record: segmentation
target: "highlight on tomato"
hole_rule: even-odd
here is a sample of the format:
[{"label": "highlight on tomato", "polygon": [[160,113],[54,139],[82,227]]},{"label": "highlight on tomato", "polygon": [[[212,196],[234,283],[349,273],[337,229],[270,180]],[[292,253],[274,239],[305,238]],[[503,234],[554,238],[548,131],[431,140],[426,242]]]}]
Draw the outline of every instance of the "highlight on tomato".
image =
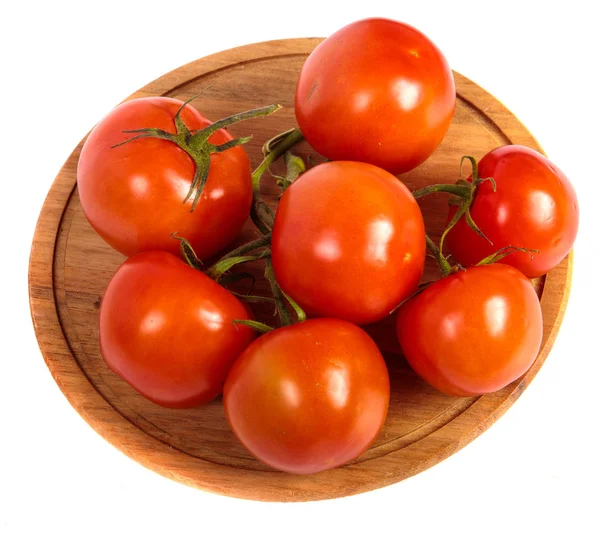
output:
[{"label": "highlight on tomato", "polygon": [[423,218],[419,206],[406,186],[394,176],[381,168],[362,162],[338,161],[320,164],[305,172],[286,189],[280,200],[275,217],[271,242],[273,268],[280,287],[312,317],[320,316],[340,318],[357,324],[368,324],[382,319],[415,290],[422,274],[425,257],[425,234]]},{"label": "highlight on tomato", "polygon": [[[478,184],[470,209],[470,216],[481,232],[474,232],[465,217],[461,217],[448,232],[446,242],[448,250],[459,263],[465,266],[474,265],[497,250],[510,246],[514,246],[537,251],[534,255],[524,252],[516,252],[499,261],[513,266],[530,278],[541,276],[557,266],[573,247],[577,235],[579,220],[579,209],[576,194],[569,180],[559,168],[541,153],[527,147],[516,145],[506,145],[495,149],[486,154],[473,169],[483,180]],[[448,217],[449,222],[455,217],[458,207],[450,205]]]},{"label": "highlight on tomato", "polygon": [[248,218],[252,200],[250,161],[241,145],[250,138],[233,139],[224,127],[240,120],[271,113],[279,107],[272,106],[235,115],[212,123],[192,106],[175,99],[164,97],[149,97],[130,100],[119,105],[97,124],[87,138],[80,154],[77,171],[77,185],[82,208],[90,224],[107,243],[126,256],[149,250],[164,250],[176,254],[179,249],[177,242],[169,237],[175,231],[186,237],[202,260],[217,253],[235,238]]},{"label": "highlight on tomato", "polygon": [[320,318],[289,325],[262,335],[249,345],[233,365],[226,379],[223,397],[226,417],[236,437],[257,458],[273,468],[297,474],[310,474],[340,466],[356,458],[370,446],[379,434],[386,418],[390,395],[389,375],[383,358],[376,344],[362,329],[348,322],[330,318]]},{"label": "highlight on tomato", "polygon": [[255,331],[247,326],[234,324],[233,320],[252,320],[249,310],[233,295],[206,275],[166,251],[149,251],[132,256],[120,266],[107,286],[100,308],[99,327],[100,351],[107,365],[142,395],[157,404],[172,408],[190,408],[209,402],[221,393],[227,373],[235,359],[255,336]]},{"label": "highlight on tomato", "polygon": [[358,160],[376,165],[396,174],[409,171],[425,161],[442,141],[450,125],[455,109],[456,93],[453,75],[446,59],[434,43],[420,31],[404,23],[382,18],[371,18],[352,23],[342,28],[320,43],[308,57],[300,72],[295,97],[295,114],[300,129],[311,146],[319,153],[331,160]]},{"label": "highlight on tomato", "polygon": [[396,320],[397,336],[405,357],[416,373],[433,387],[451,396],[474,396],[497,391],[519,378],[531,367],[539,352],[543,331],[542,311],[538,297],[529,280],[518,270],[505,264],[494,263],[460,270],[433,283],[404,303],[397,312]]}]

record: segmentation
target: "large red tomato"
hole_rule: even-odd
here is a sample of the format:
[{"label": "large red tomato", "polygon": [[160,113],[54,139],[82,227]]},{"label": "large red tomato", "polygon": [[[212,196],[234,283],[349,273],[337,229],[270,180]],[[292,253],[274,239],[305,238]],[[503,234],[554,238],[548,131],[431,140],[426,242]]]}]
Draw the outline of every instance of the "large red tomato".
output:
[{"label": "large red tomato", "polygon": [[390,393],[389,377],[385,363],[376,345],[367,334],[355,325],[337,319],[326,318],[307,321],[273,331],[260,337],[248,346],[233,366],[226,380],[224,391],[224,405],[227,418],[235,435],[252,454],[270,466],[288,472],[303,474],[319,472],[347,463],[365,451],[378,435],[386,417]]},{"label": "large red tomato", "polygon": [[373,165],[357,162],[328,162],[314,167],[302,175],[283,193],[277,210],[272,237],[272,262],[276,278],[281,286],[309,315],[335,317],[359,324],[366,324],[380,320],[415,290],[422,274],[425,256],[425,236],[423,219],[419,207],[406,186],[391,174]]},{"label": "large red tomato", "polygon": [[452,72],[439,49],[421,32],[403,23],[384,19],[366,19],[351,24],[339,30],[317,46],[307,59],[300,73],[295,98],[295,114],[302,133],[316,151],[333,160],[355,160],[367,162],[384,168],[395,174],[405,172],[424,162],[441,142],[449,127],[455,108],[455,86]]},{"label": "large red tomato", "polygon": [[397,332],[400,345],[409,364],[429,384],[447,394],[457,396],[471,396],[497,391],[521,376],[529,369],[537,356],[541,344],[543,327],[541,307],[536,293],[528,279],[515,268],[502,264],[491,264],[461,271],[437,281],[402,305],[397,314]]},{"label": "large red tomato", "polygon": [[[162,97],[147,97],[128,101],[118,106],[95,127],[87,139],[80,155],[77,172],[77,182],[82,208],[90,223],[103,239],[120,252],[129,256],[141,251],[159,249],[177,253],[180,244],[169,236],[175,231],[189,240],[200,258],[211,256],[227,245],[238,234],[248,217],[252,197],[249,160],[243,148],[238,146],[210,156],[210,173],[200,200],[192,213],[192,200],[183,203],[190,188],[196,167],[191,157],[170,140],[151,138],[138,139],[117,147],[110,148],[135,135],[123,133],[123,130],[156,128],[176,134],[174,116],[183,103],[178,100]],[[189,104],[182,111],[181,117],[190,130],[202,129],[211,123]],[[218,130],[208,140],[218,146],[232,139],[226,131]]]},{"label": "large red tomato", "polygon": [[[496,184],[496,193],[491,182],[487,181],[479,185],[470,211],[473,219],[479,228],[492,243],[479,236],[468,226],[463,216],[447,235],[446,244],[453,257],[464,266],[471,266],[502,248],[508,246],[539,250],[536,254],[516,252],[499,261],[515,267],[531,278],[539,276],[556,267],[572,248],[577,234],[579,218],[578,202],[573,187],[561,170],[544,156],[526,146],[508,145],[493,150],[484,156],[478,163],[478,173],[481,178],[493,177]],[[457,210],[456,206],[450,206],[448,221],[452,218]]]},{"label": "large red tomato", "polygon": [[251,328],[231,323],[236,319],[250,319],[247,308],[230,293],[204,274],[192,268],[171,254],[163,251],[152,251],[138,254],[130,258],[116,271],[105,292],[100,309],[100,350],[108,366],[140,393],[157,404],[174,408],[186,408],[206,403],[220,394],[228,371],[234,360],[255,336]]}]

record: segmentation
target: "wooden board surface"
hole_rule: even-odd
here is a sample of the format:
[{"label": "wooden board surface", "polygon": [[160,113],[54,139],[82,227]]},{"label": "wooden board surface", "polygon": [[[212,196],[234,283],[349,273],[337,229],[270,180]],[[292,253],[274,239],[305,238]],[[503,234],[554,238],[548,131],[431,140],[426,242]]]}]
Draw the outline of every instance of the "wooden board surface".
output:
[{"label": "wooden board surface", "polygon": [[[76,185],[76,165],[83,141],[73,152],[55,180],[41,212],[31,250],[29,282],[31,312],[41,351],[52,375],[72,405],[100,435],[135,460],[166,477],[208,491],[250,499],[277,501],[315,500],[350,495],[399,482],[443,460],[482,433],[518,398],[542,365],[557,334],[567,302],[572,270],[572,254],[544,278],[534,282],[541,299],[544,318],[544,336],[539,357],[526,375],[498,393],[472,398],[451,398],[435,391],[416,376],[401,356],[389,322],[367,329],[383,348],[390,373],[392,390],[389,414],[379,438],[367,452],[349,465],[315,475],[301,476],[279,473],[257,461],[237,442],[228,427],[220,398],[205,406],[189,410],[168,410],[146,401],[106,367],[98,350],[98,309],[106,284],[124,257],[105,244],[88,223],[80,207]],[[193,105],[212,120],[258,106],[279,103],[284,108],[267,119],[256,119],[230,127],[233,136],[253,133],[254,138],[246,147],[254,167],[260,162],[262,143],[277,133],[295,126],[293,98],[297,77],[304,60],[321,39],[294,39],[261,43],[233,49],[192,62],[160,78],[128,98],[162,94],[183,100],[204,90]],[[464,153],[479,158],[496,146],[514,142],[542,151],[527,129],[499,102],[468,79],[455,72],[458,98],[456,113],[446,138],[428,161],[401,178],[412,190],[434,182],[454,182],[458,177],[458,163]],[[438,239],[445,221],[447,196],[439,195],[420,201],[427,227],[434,240]],[[250,222],[234,245],[258,235]],[[428,261],[423,280],[438,277],[435,263]],[[298,148],[301,155],[320,161],[305,142]],[[272,310],[254,308],[259,318],[272,322]],[[273,202],[275,189],[266,183],[262,191]]]}]

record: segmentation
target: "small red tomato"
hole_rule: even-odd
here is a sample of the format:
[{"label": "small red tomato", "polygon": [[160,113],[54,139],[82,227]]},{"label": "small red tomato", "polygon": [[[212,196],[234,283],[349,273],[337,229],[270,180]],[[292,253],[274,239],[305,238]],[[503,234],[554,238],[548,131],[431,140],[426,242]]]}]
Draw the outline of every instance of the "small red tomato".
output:
[{"label": "small red tomato", "polygon": [[328,162],[314,167],[302,175],[285,192],[281,198],[276,214],[272,238],[272,263],[277,280],[283,289],[311,316],[337,317],[358,324],[366,324],[380,320],[415,290],[423,271],[425,255],[425,235],[423,219],[418,205],[409,190],[396,177],[376,166],[359,162]]},{"label": "small red tomato", "polygon": [[[82,148],[77,171],[77,182],[82,208],[90,224],[109,245],[127,256],[146,250],[164,250],[178,254],[179,242],[170,238],[174,231],[188,239],[200,260],[213,255],[230,243],[241,230],[249,214],[252,196],[249,160],[243,148],[237,146],[210,156],[210,172],[200,200],[192,213],[192,201],[183,202],[190,189],[196,167],[191,157],[173,142],[155,138],[142,138],[111,148],[136,134],[125,134],[123,130],[156,128],[176,134],[174,116],[184,102],[166,97],[150,97],[131,100],[116,107],[93,129]],[[186,105],[181,114],[181,118],[190,130],[198,130],[212,124],[190,105]],[[218,146],[233,138],[224,130],[218,130],[208,140]]]},{"label": "small red tomato", "polygon": [[260,337],[248,346],[233,366],[226,380],[224,391],[224,405],[227,418],[235,435],[252,454],[271,467],[291,473],[310,474],[336,467],[351,461],[367,449],[377,436],[386,418],[390,394],[389,377],[385,363],[375,343],[362,329],[350,323],[335,319],[326,318],[311,320],[274,330]]},{"label": "small red tomato", "polygon": [[438,48],[422,33],[410,26],[391,20],[373,18],[355,22],[344,27],[319,44],[307,59],[300,73],[295,96],[295,114],[302,133],[315,150],[331,160],[355,160],[374,164],[395,174],[405,172],[424,162],[441,142],[449,127],[454,113],[456,97],[453,74],[446,60]]},{"label": "small red tomato", "polygon": [[141,253],[132,257],[119,267],[108,285],[101,304],[99,329],[101,353],[108,366],[142,395],[160,405],[173,408],[189,408],[208,402],[221,393],[226,375],[234,360],[254,337],[254,330],[231,323],[236,319],[251,319],[246,308],[230,293],[208,277],[167,252],[155,251]]},{"label": "small red tomato", "polygon": [[[493,177],[496,184],[496,193],[491,182],[487,181],[479,185],[470,211],[474,221],[491,243],[478,235],[468,226],[463,216],[448,234],[446,244],[453,257],[464,266],[471,266],[502,248],[508,246],[537,250],[539,253],[516,252],[499,261],[513,266],[530,278],[541,276],[557,266],[572,248],[577,234],[579,219],[578,201],[573,187],[562,171],[543,155],[527,147],[515,145],[506,145],[493,150],[483,157],[478,164],[478,173],[481,178]],[[450,206],[448,221],[454,216],[457,206]]]},{"label": "small red tomato", "polygon": [[523,375],[531,366],[538,354],[542,338],[543,324],[539,299],[529,280],[518,270],[503,264],[491,264],[461,271],[437,281],[402,305],[398,311],[396,323],[399,342],[406,359],[418,375],[436,389],[453,396],[473,396],[497,391]]}]

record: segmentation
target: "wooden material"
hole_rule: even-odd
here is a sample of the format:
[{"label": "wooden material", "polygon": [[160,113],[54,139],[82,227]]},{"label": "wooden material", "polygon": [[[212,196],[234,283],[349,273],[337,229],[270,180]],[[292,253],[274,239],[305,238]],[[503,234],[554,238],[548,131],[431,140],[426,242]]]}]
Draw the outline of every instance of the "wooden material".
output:
[{"label": "wooden material", "polygon": [[[389,323],[369,330],[384,349],[392,381],[391,408],[384,429],[375,444],[362,457],[347,466],[311,476],[295,476],[274,471],[250,456],[233,436],[226,423],[221,399],[193,410],[171,410],[158,407],[142,398],[105,366],[98,349],[98,307],[107,282],[124,257],[107,246],[88,224],[80,208],[76,186],[76,167],[81,143],[68,159],[51,188],[39,219],[32,247],[29,278],[31,312],[42,354],[56,381],[73,406],[99,434],[135,460],[165,476],[208,491],[257,500],[292,501],[324,499],[353,494],[399,482],[443,460],[479,435],[512,405],[533,378],[548,355],[562,319],[568,297],[572,267],[572,254],[544,278],[535,282],[543,306],[544,336],[540,355],[527,375],[496,394],[464,399],[449,398],[426,385],[410,369],[399,352]],[[202,96],[192,104],[213,120],[241,111],[275,102],[285,107],[270,118],[256,119],[230,127],[234,135],[254,134],[253,141],[246,146],[254,167],[261,161],[261,144],[275,134],[294,126],[293,97],[297,76],[304,60],[320,39],[297,39],[262,43],[226,51],[190,63],[158,79],[131,96],[166,95],[184,100],[203,90]],[[458,103],[453,123],[443,143],[426,163],[401,178],[412,190],[434,182],[453,182],[458,178],[460,156],[468,153],[478,158],[497,145],[516,143],[542,150],[523,125],[494,98],[466,78],[456,73]],[[439,195],[421,201],[426,224],[435,240],[444,226],[447,196]],[[255,309],[264,320],[272,322],[272,310]],[[239,241],[257,235],[250,223]],[[434,264],[427,264],[425,279],[436,276]],[[274,186],[265,184],[264,191],[273,200]],[[299,152],[307,157],[312,151],[304,142]]]}]

